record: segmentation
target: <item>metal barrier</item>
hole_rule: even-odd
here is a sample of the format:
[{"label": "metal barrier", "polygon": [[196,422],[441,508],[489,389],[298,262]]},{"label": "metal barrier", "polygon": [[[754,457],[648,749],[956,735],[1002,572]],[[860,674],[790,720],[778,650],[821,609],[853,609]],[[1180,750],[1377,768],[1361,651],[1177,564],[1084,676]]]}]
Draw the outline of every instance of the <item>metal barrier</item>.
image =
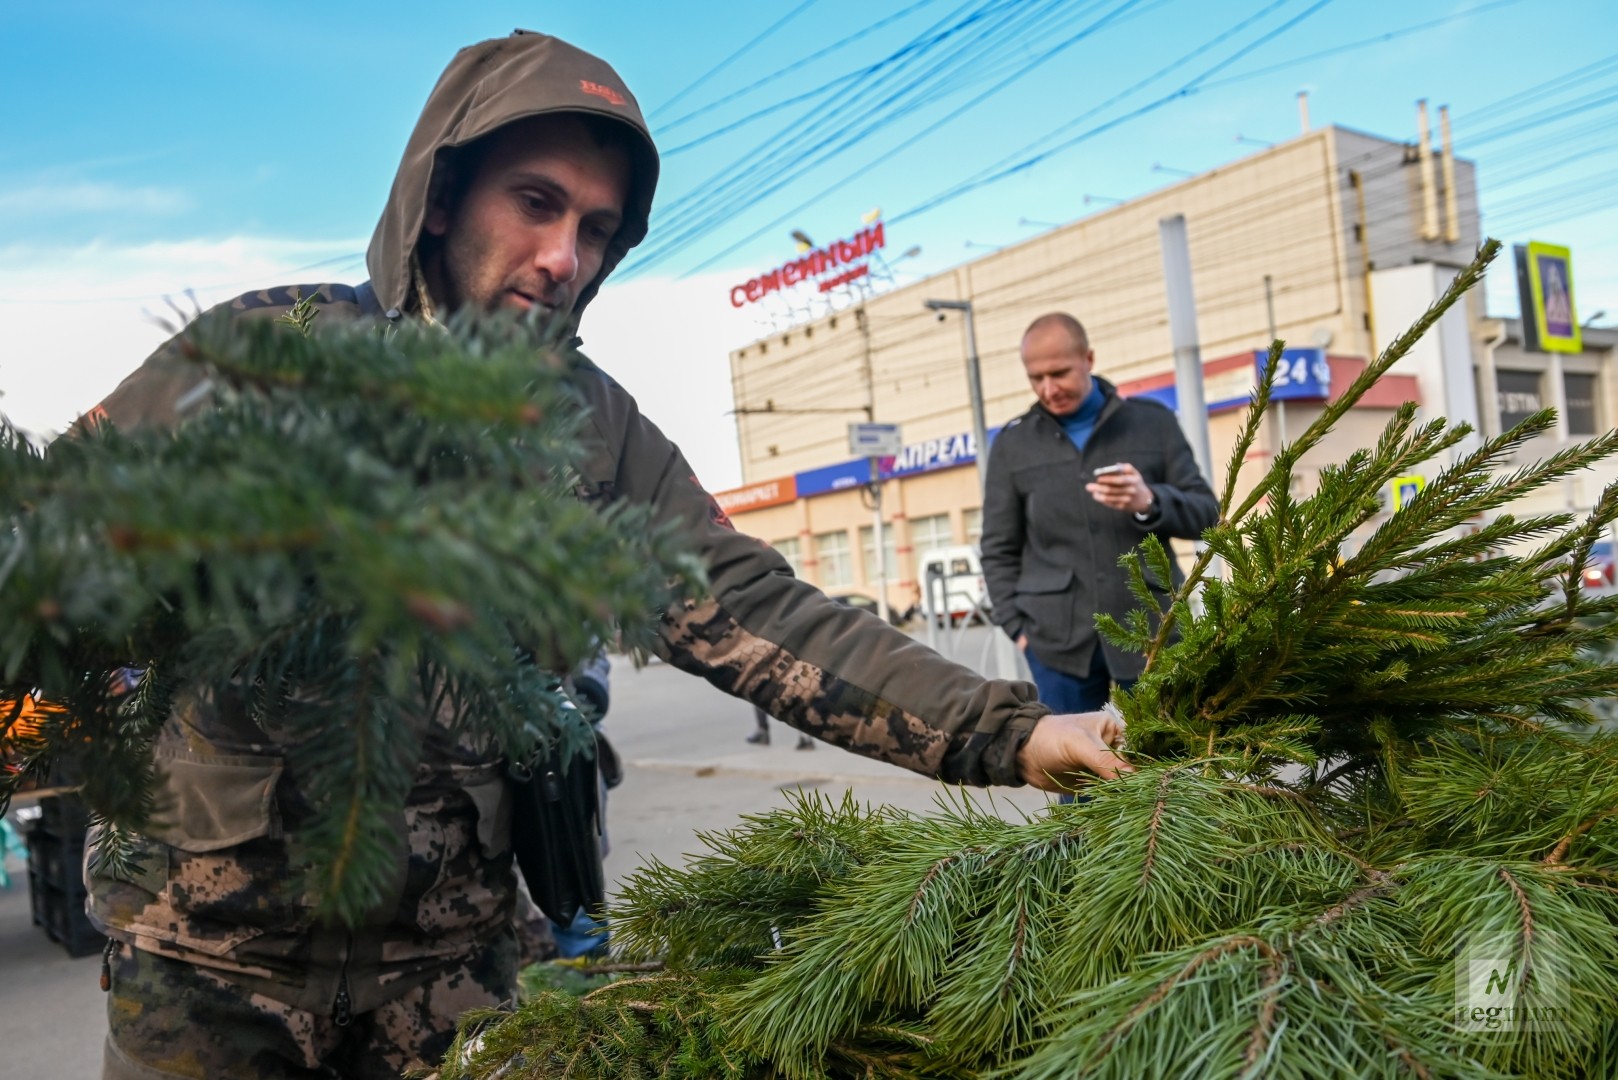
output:
[{"label": "metal barrier", "polygon": [[[939,564],[931,564],[923,569],[922,608],[928,646],[943,655],[969,666],[991,678],[1031,680],[1026,664],[1012,642],[992,621],[986,597],[974,589],[951,589],[951,581],[975,579],[980,575],[973,573],[948,574]],[[978,653],[976,665],[972,665],[961,655],[966,644],[966,633],[975,622],[986,629],[985,639]],[[970,605],[956,623],[949,601],[951,596],[966,598]]]}]

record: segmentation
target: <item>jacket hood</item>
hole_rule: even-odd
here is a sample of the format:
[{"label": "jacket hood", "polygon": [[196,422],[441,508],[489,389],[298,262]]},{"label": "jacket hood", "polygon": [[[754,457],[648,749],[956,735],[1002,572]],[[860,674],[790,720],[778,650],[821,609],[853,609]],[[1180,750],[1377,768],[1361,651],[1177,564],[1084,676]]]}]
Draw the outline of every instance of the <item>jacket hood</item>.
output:
[{"label": "jacket hood", "polygon": [[645,237],[659,169],[658,155],[637,102],[609,64],[555,37],[519,30],[508,37],[483,41],[460,50],[438,80],[409,139],[386,205],[367,251],[367,266],[380,308],[391,313],[413,309],[411,264],[425,218],[435,168],[446,152],[469,144],[514,121],[555,112],[589,114],[619,121],[633,132],[633,176],[622,225],[608,247],[600,273],[579,292],[573,315],[575,320],[625,254]]}]

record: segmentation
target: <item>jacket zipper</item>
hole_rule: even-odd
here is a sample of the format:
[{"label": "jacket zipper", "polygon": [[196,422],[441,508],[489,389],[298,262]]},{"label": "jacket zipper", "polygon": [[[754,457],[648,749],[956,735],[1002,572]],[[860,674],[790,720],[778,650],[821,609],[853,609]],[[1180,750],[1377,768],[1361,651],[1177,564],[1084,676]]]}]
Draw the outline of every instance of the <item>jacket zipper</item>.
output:
[{"label": "jacket zipper", "polygon": [[119,944],[117,940],[109,937],[102,954],[102,963],[100,975],[100,988],[102,992],[109,992],[111,988],[111,963],[113,956],[118,952]]},{"label": "jacket zipper", "polygon": [[352,948],[353,934],[349,934],[345,942],[337,989],[332,1012],[333,1022],[340,1027],[346,1027],[352,1022],[352,1004],[348,981],[348,969]]}]

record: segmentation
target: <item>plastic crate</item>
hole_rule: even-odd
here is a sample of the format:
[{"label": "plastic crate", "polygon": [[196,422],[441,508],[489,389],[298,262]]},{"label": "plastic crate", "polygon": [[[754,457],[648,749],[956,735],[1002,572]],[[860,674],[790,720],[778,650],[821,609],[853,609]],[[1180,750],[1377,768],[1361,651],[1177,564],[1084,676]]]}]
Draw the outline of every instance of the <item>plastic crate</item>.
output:
[{"label": "plastic crate", "polygon": [[34,922],[45,930],[48,936],[64,947],[70,956],[76,958],[90,955],[103,949],[107,940],[91,923],[85,911],[85,894],[82,888],[62,890],[40,880],[30,873],[31,895],[34,901]]},{"label": "plastic crate", "polygon": [[47,913],[52,905],[49,887],[42,876],[30,867],[28,874],[30,897],[30,908],[34,925],[43,927],[47,925]]},{"label": "plastic crate", "polygon": [[88,829],[89,815],[87,807],[76,797],[59,795],[39,799],[40,817],[34,822],[34,828],[43,830],[54,836],[65,839],[77,837],[81,840]]},{"label": "plastic crate", "polygon": [[82,869],[84,850],[84,836],[76,834],[70,837],[60,837],[36,826],[26,837],[31,872],[36,873],[51,887],[65,891],[76,889],[82,892]]}]

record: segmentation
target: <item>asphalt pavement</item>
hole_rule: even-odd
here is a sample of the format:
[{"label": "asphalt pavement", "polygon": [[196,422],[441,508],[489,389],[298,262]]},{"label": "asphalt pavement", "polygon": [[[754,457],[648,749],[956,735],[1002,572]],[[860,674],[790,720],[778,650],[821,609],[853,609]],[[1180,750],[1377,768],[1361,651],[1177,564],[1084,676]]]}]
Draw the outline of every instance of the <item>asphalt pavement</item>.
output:
[{"label": "asphalt pavement", "polygon": [[[790,791],[813,790],[838,799],[849,790],[862,802],[927,811],[947,789],[909,772],[816,743],[812,750],[796,750],[796,732],[772,720],[772,744],[760,747],[743,741],[754,728],[753,708],[659,662],[637,671],[626,659],[615,658],[607,729],[625,764],[625,781],[609,796],[608,821],[611,850],[605,865],[609,881],[617,883],[650,857],[675,864],[703,850],[697,833],[734,827],[742,815],[784,805]],[[11,888],[0,888],[0,1077],[98,1078],[105,1027],[105,999],[99,989],[99,956],[72,959],[32,923],[24,863],[11,859]],[[938,638],[940,646],[979,671],[991,662],[988,631],[976,627]],[[995,792],[992,805],[1013,818],[1043,808],[1047,797],[1027,788]]]}]

